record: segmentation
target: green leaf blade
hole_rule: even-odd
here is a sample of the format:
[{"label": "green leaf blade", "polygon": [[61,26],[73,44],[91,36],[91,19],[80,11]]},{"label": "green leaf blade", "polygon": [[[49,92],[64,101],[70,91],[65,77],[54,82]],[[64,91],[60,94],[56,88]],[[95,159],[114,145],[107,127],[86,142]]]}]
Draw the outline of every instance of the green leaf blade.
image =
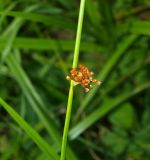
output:
[{"label": "green leaf blade", "polygon": [[0,105],[2,105],[2,106],[16,122],[31,138],[37,145],[41,150],[42,151],[51,159],[49,160],[59,160],[59,156],[56,154],[52,147],[51,147],[47,144],[45,140],[43,140],[39,134],[22,118],[14,109],[10,106],[1,98],[0,99]]}]

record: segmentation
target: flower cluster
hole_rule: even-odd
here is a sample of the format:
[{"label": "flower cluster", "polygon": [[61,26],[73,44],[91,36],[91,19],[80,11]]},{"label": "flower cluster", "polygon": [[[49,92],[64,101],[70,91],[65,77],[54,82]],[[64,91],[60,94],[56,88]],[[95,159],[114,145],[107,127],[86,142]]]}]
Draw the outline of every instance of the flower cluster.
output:
[{"label": "flower cluster", "polygon": [[85,92],[87,92],[91,89],[89,88],[93,88],[93,85],[90,83],[97,83],[95,84],[100,85],[101,83],[101,81],[94,79],[92,78],[94,77],[92,77],[94,73],[90,71],[89,70],[86,66],[80,64],[78,68],[76,70],[75,68],[71,69],[70,74],[70,76],[67,76],[66,79],[68,80],[72,80],[74,81],[74,85],[80,84],[81,85],[85,88]]}]

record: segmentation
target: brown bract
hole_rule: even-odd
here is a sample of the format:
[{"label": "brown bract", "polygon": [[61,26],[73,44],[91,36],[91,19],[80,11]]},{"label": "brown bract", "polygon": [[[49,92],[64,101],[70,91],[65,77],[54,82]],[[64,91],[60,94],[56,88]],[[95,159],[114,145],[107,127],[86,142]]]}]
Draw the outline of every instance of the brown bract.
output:
[{"label": "brown bract", "polygon": [[74,81],[74,85],[80,84],[81,85],[85,88],[85,92],[87,92],[91,89],[89,88],[93,88],[92,82],[93,83],[94,83],[98,85],[102,84],[101,83],[101,81],[94,79],[92,78],[94,77],[92,77],[94,73],[90,71],[89,70],[86,66],[80,64],[78,68],[76,70],[75,68],[71,69],[70,74],[70,75],[65,78],[68,80],[72,80]]}]

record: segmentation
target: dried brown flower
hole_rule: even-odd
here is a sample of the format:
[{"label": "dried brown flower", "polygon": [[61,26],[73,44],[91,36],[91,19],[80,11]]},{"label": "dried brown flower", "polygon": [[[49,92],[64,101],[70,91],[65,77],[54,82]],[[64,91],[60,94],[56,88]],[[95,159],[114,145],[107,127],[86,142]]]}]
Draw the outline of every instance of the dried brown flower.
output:
[{"label": "dried brown flower", "polygon": [[81,85],[85,88],[85,92],[87,92],[91,89],[89,88],[93,88],[93,85],[90,83],[97,83],[95,84],[100,85],[101,83],[101,81],[94,79],[93,79],[92,75],[93,77],[94,73],[90,71],[89,70],[86,66],[80,64],[78,68],[76,70],[75,68],[71,69],[70,74],[70,76],[67,76],[66,79],[68,80],[72,80],[74,81],[74,85],[80,84]]}]

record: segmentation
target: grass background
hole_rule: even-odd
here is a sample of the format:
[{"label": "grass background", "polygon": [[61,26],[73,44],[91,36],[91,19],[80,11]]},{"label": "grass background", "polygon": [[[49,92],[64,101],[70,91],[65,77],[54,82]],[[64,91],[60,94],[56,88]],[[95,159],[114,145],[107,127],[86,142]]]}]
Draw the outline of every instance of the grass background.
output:
[{"label": "grass background", "polygon": [[[150,32],[150,0],[86,0],[85,16],[80,51],[79,63],[86,65],[95,73],[95,77],[103,82],[100,87],[94,87],[89,93],[85,93],[81,86],[77,86],[74,90],[73,108],[69,136],[69,145],[67,151],[67,160],[149,160],[150,158],[150,96]],[[62,133],[64,124],[69,85],[65,78],[72,65],[73,53],[75,42],[76,31],[79,8],[79,1],[67,0],[45,0],[41,1],[37,0],[17,0],[13,1],[9,0],[0,0],[0,98],[0,139],[0,160],[59,160]]]}]

